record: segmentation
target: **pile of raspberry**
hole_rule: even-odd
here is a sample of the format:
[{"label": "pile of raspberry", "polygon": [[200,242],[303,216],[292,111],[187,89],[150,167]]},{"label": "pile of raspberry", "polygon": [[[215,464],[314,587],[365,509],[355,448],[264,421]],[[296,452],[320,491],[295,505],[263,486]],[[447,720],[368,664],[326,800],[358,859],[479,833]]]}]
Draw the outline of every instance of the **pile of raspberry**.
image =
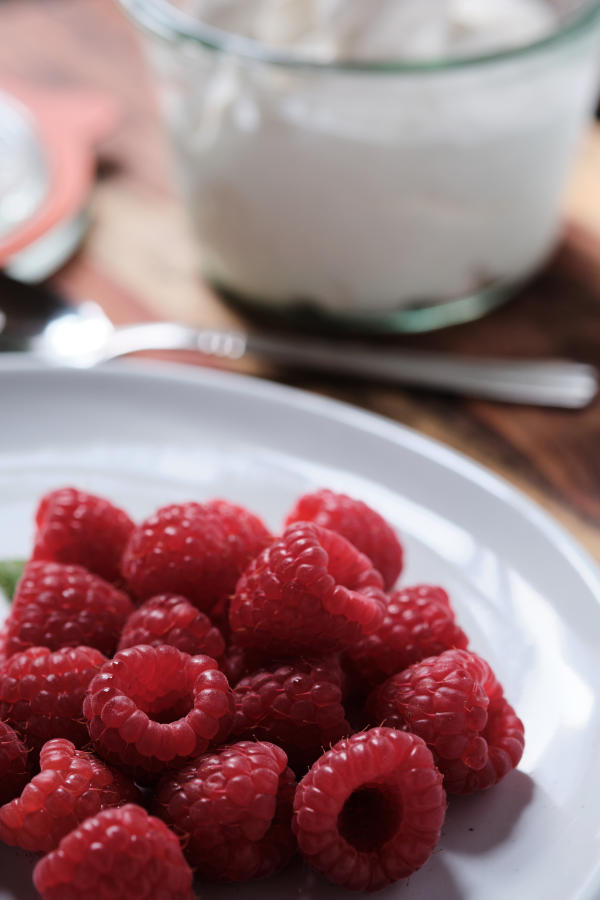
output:
[{"label": "pile of raspberry", "polygon": [[487,662],[470,649],[444,589],[435,585],[395,586],[403,568],[403,548],[394,529],[365,503],[326,489],[301,497],[275,536],[255,514],[226,500],[168,505],[137,525],[112,502],[72,487],[46,494],[37,511],[33,553],[18,584],[0,639],[0,841],[42,855],[33,876],[43,900],[72,900],[83,897],[191,900],[194,883],[259,879],[283,869],[298,852],[331,882],[353,890],[373,891],[410,876],[427,862],[439,841],[449,795],[490,789],[518,764],[524,748],[524,729]]}]

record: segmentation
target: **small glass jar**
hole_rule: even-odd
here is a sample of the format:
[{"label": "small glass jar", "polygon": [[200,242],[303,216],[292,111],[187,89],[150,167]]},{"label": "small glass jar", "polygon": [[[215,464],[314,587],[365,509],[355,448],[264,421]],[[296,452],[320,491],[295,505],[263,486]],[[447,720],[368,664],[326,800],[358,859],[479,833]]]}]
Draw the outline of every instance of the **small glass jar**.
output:
[{"label": "small glass jar", "polygon": [[204,273],[212,283],[244,302],[283,314],[371,331],[421,331],[471,319],[503,301],[548,258],[559,238],[564,184],[597,91],[600,54],[600,0],[588,0],[567,12],[558,30],[530,45],[482,56],[421,63],[320,63],[274,50],[252,40],[209,27],[168,0],[120,0],[146,34],[150,55],[159,75],[165,112],[176,153],[183,195],[196,228]]}]

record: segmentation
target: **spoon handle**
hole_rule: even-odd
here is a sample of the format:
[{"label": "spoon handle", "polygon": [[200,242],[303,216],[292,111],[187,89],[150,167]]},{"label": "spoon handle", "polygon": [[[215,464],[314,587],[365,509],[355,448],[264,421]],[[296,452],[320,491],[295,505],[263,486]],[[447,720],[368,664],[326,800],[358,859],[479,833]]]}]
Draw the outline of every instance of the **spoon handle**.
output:
[{"label": "spoon handle", "polygon": [[146,349],[181,349],[196,350],[208,355],[237,360],[247,353],[255,354],[287,368],[326,373],[395,384],[404,384],[447,392],[514,403],[573,408],[583,408],[595,397],[598,389],[598,372],[591,366],[566,360],[539,360],[465,357],[433,352],[384,348],[370,349],[358,343],[306,338],[245,334],[233,331],[199,330],[175,323],[157,322],[116,328],[106,344],[103,359],[109,359]]}]

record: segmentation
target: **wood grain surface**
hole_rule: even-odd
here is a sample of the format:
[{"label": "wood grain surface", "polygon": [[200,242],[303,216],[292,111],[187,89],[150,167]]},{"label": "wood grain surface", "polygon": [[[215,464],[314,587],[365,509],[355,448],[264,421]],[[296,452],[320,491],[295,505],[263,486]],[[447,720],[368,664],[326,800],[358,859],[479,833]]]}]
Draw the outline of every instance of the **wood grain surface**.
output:
[{"label": "wood grain surface", "polygon": [[[204,325],[237,325],[240,320],[200,281],[190,230],[173,191],[166,143],[156,107],[151,77],[144,63],[134,30],[113,1],[97,0],[0,0],[0,75],[20,76],[35,84],[64,88],[70,86],[101,88],[120,100],[123,120],[114,134],[100,149],[99,179],[92,203],[93,224],[82,250],[58,275],[56,281],[75,298],[95,298],[116,323],[166,316]],[[600,560],[600,400],[580,413],[517,407],[373,385],[343,383],[316,377],[286,378],[249,359],[239,368],[348,401],[401,422],[456,448],[493,469],[525,491],[559,519]],[[548,268],[512,302],[481,321],[397,343],[481,354],[565,356],[600,364],[600,132],[595,125],[585,139],[566,199],[566,223],[563,243]]]}]

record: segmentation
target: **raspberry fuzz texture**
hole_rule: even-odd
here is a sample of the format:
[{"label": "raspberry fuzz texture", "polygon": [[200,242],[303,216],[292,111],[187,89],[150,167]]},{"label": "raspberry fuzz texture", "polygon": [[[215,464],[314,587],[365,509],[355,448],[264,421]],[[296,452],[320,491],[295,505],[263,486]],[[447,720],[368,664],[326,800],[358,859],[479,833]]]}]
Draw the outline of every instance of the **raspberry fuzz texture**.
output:
[{"label": "raspberry fuzz texture", "polygon": [[407,729],[423,738],[431,749],[437,764],[444,777],[445,789],[451,793],[468,793],[488,788],[499,781],[519,763],[524,747],[524,729],[522,723],[504,697],[503,691],[489,665],[476,654],[466,650],[448,650],[436,657],[427,658],[389,679],[375,691],[368,703],[369,720]]},{"label": "raspberry fuzz texture", "polygon": [[341,672],[337,662],[298,662],[272,667],[244,677],[234,688],[235,714],[232,735],[238,738],[253,738],[274,743],[285,749],[290,765],[296,773],[302,774],[325,749],[353,731],[346,719],[342,703]]},{"label": "raspberry fuzz texture", "polygon": [[371,688],[418,661],[429,656],[437,655],[448,649],[465,649],[468,642],[467,636],[456,623],[447,593],[442,588],[424,585],[401,589],[391,594],[382,623],[375,633],[362,639],[346,651],[345,660],[351,671]]},{"label": "raspberry fuzz texture", "polygon": [[260,553],[271,539],[268,531],[258,518],[244,509],[220,500],[203,504],[191,502],[162,507],[132,532],[122,560],[122,571],[133,594],[142,600],[165,593],[172,593],[184,596],[200,610],[208,611],[234,591],[237,579],[247,564]]},{"label": "raspberry fuzz texture", "polygon": [[0,808],[0,840],[28,851],[47,852],[58,846],[59,841],[82,821],[106,808],[140,800],[139,792],[123,775],[111,769],[92,754],[76,749],[72,743],[63,739],[56,739],[45,743],[40,755],[41,772],[32,779],[18,798]]},{"label": "raspberry fuzz texture", "polygon": [[326,653],[342,649],[378,628],[383,618],[385,604],[381,576],[372,566],[370,560],[341,536],[311,523],[297,523],[292,525],[251,564],[239,580],[229,611],[233,640],[239,645],[275,655],[297,656]]},{"label": "raspberry fuzz texture", "polygon": [[111,582],[120,581],[120,560],[134,524],[126,513],[105,499],[71,487],[65,487],[46,494],[41,500],[36,515],[36,532],[32,559],[79,565]]},{"label": "raspberry fuzz texture", "polygon": [[190,655],[204,654],[218,661],[224,655],[225,643],[219,629],[213,626],[210,619],[184,598],[177,595],[166,594],[149,599],[130,615],[124,626],[119,643],[119,650],[142,644],[157,646],[161,644],[169,644]]},{"label": "raspberry fuzz texture", "polygon": [[143,645],[123,650],[105,664],[89,685],[83,708],[90,736],[99,755],[108,762],[139,779],[152,781],[168,767],[174,767],[207,750],[211,743],[220,744],[229,734],[233,719],[233,699],[226,676],[219,670],[215,661],[207,656],[190,656],[169,645],[152,646]]},{"label": "raspberry fuzz texture", "polygon": [[0,721],[0,805],[8,802],[18,795],[29,779],[29,772],[28,751],[12,727],[4,722]]},{"label": "raspberry fuzz texture", "polygon": [[266,876],[282,868],[290,859],[296,847],[291,828],[292,805],[296,785],[294,775],[287,766],[286,754],[281,748],[265,742],[239,742],[202,756],[178,772],[165,776],[158,786],[155,812],[180,836],[187,860],[204,877],[221,881],[242,881]]},{"label": "raspberry fuzz texture", "polygon": [[353,890],[377,890],[392,882],[408,877],[426,862],[438,842],[446,808],[446,799],[441,776],[425,743],[415,735],[389,728],[380,727],[356,734],[338,743],[318,760],[299,784],[295,797],[293,825],[300,849],[308,860],[332,882]]},{"label": "raspberry fuzz texture", "polygon": [[80,566],[40,561],[27,564],[17,587],[6,626],[6,651],[8,656],[34,646],[42,646],[55,650],[65,647],[86,646],[93,647],[107,656],[114,654],[124,622],[133,609],[130,598],[100,577],[90,573]]},{"label": "raspberry fuzz texture", "polygon": [[343,536],[372,561],[373,565],[382,575],[385,589],[389,590],[394,584],[403,569],[403,548],[395,532],[382,516],[363,502],[327,489],[323,489],[302,496],[288,515],[285,524],[289,525],[298,521],[311,521]]},{"label": "raspberry fuzz texture", "polygon": [[86,820],[62,839],[58,847],[39,862],[34,871],[34,883],[43,900],[81,900],[86,897],[104,900],[193,900],[191,871],[184,859],[177,838],[160,820],[150,816],[139,806],[129,804],[116,809],[107,809]]},{"label": "raspberry fuzz texture", "polygon": [[69,739],[76,747],[83,747],[89,743],[89,735],[82,714],[83,699],[89,682],[107,660],[98,650],[83,646],[72,648],[64,648],[53,652],[44,647],[35,647],[14,655],[0,668],[0,719],[12,725],[19,733],[27,747],[38,753],[46,741],[59,737]]}]

